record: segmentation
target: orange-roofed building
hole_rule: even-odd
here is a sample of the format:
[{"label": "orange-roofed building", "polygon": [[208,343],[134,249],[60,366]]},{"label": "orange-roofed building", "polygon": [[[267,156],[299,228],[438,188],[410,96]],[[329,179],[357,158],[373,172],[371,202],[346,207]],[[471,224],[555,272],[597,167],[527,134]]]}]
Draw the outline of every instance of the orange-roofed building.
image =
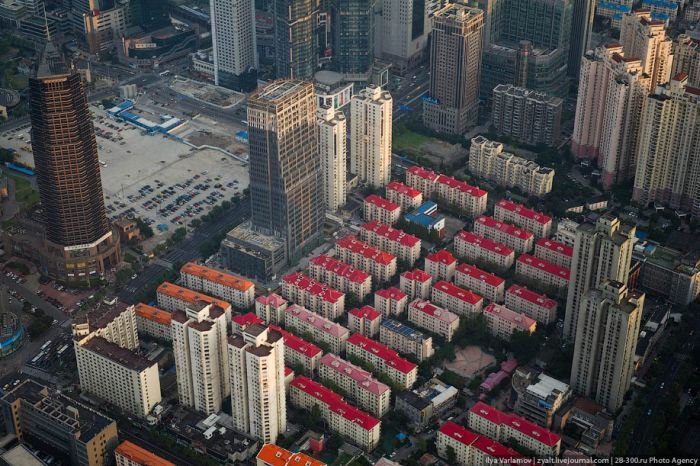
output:
[{"label": "orange-roofed building", "polygon": [[326,464],[314,458],[303,453],[293,453],[285,449],[274,444],[264,444],[256,457],[257,461],[257,466],[326,466]]},{"label": "orange-roofed building", "polygon": [[226,300],[239,309],[248,309],[253,306],[255,297],[255,288],[252,282],[236,276],[214,269],[191,262],[187,262],[180,270],[180,275],[184,286],[190,289],[202,292]]},{"label": "orange-roofed building", "polygon": [[186,311],[187,306],[202,302],[208,304],[213,304],[223,310],[230,315],[231,309],[231,305],[229,302],[198,292],[167,282],[163,282],[157,289],[157,300],[159,307],[171,311]]},{"label": "orange-roofed building", "polygon": [[129,441],[123,441],[115,450],[116,466],[175,466],[175,464],[162,458],[147,450]]},{"label": "orange-roofed building", "polygon": [[169,341],[172,339],[171,332],[171,327],[172,313],[143,303],[139,303],[135,305],[135,310],[137,329],[139,334],[145,334],[161,340]]}]

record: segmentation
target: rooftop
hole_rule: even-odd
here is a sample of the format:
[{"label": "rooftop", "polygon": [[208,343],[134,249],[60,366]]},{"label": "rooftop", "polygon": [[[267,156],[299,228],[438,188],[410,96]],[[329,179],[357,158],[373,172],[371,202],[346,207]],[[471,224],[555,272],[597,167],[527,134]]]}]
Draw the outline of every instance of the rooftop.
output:
[{"label": "rooftop", "polygon": [[447,421],[440,427],[439,432],[452,438],[463,444],[467,445],[471,445],[480,437],[477,434],[451,421]]},{"label": "rooftop", "polygon": [[424,283],[429,281],[433,278],[426,272],[420,269],[415,269],[411,271],[402,272],[401,277],[408,279],[406,280],[416,281]]},{"label": "rooftop", "polygon": [[562,243],[549,239],[543,238],[537,239],[536,245],[569,257],[573,257],[573,248]]},{"label": "rooftop", "polygon": [[552,395],[564,394],[570,391],[570,386],[567,384],[542,373],[539,374],[535,383],[528,386],[526,390],[531,393],[536,395],[541,399],[545,400]]},{"label": "rooftop", "polygon": [[425,259],[426,261],[435,262],[441,263],[447,265],[451,265],[455,263],[456,259],[449,251],[445,250],[441,250],[429,255]]},{"label": "rooftop", "polygon": [[436,306],[429,301],[418,298],[413,301],[409,304],[409,309],[415,309],[442,321],[449,323],[451,323],[459,320],[459,317],[446,309]]},{"label": "rooftop", "polygon": [[227,309],[231,308],[231,304],[223,300],[211,297],[207,295],[190,290],[168,282],[163,282],[157,289],[157,293],[161,294],[190,303],[203,302],[210,304],[214,304],[222,309]]},{"label": "rooftop", "polygon": [[380,313],[370,305],[366,305],[361,308],[355,308],[349,311],[348,314],[359,318],[364,318],[372,321],[377,319],[381,317]]},{"label": "rooftop", "polygon": [[113,361],[131,370],[142,371],[156,364],[144,357],[128,349],[120,347],[116,344],[111,342],[100,336],[93,336],[87,341],[81,344],[82,347]]},{"label": "rooftop", "polygon": [[401,194],[415,199],[422,195],[419,191],[408,186],[398,181],[393,180],[385,187],[389,191],[394,191]]},{"label": "rooftop", "polygon": [[570,270],[552,263],[547,262],[528,254],[523,254],[516,260],[520,263],[526,264],[530,266],[546,272],[552,275],[555,275],[566,280],[570,280]]},{"label": "rooftop", "polygon": [[475,223],[479,223],[485,225],[486,227],[495,229],[507,234],[523,240],[530,240],[534,235],[530,232],[507,223],[498,221],[492,217],[481,215],[475,221]]},{"label": "rooftop", "polygon": [[407,295],[399,289],[395,287],[389,287],[391,288],[382,289],[375,291],[375,295],[380,297],[384,299],[395,301],[399,301],[407,298]]},{"label": "rooftop", "polygon": [[508,210],[528,219],[533,220],[541,224],[546,224],[551,222],[551,217],[528,208],[525,206],[505,199],[501,199],[496,205],[497,209],[498,207]]},{"label": "rooftop", "polygon": [[364,202],[367,203],[372,204],[378,207],[388,211],[394,211],[400,209],[399,205],[384,198],[380,196],[372,194],[364,198]]},{"label": "rooftop", "polygon": [[370,275],[364,271],[354,267],[328,255],[323,254],[313,258],[309,261],[311,265],[315,265],[335,274],[336,275],[347,279],[354,283],[363,283],[370,278]]},{"label": "rooftop", "polygon": [[348,329],[321,316],[312,312],[301,306],[294,304],[285,310],[285,315],[292,315],[316,328],[324,333],[337,337],[350,334]]},{"label": "rooftop", "polygon": [[362,224],[362,228],[367,231],[372,232],[380,236],[407,247],[412,247],[420,244],[421,240],[413,235],[406,233],[402,230],[383,224],[375,220]]},{"label": "rooftop", "polygon": [[409,390],[404,391],[400,392],[395,397],[402,399],[405,403],[418,410],[421,411],[431,406],[431,401],[424,398],[414,392]]},{"label": "rooftop", "polygon": [[447,293],[447,294],[467,303],[474,305],[478,303],[483,300],[483,298],[471,292],[444,280],[442,280],[433,285],[433,290],[438,290]]},{"label": "rooftop", "polygon": [[412,341],[422,341],[432,339],[432,338],[417,330],[413,329],[413,328],[398,321],[390,319],[384,319],[381,324],[381,325],[389,330],[402,336]]},{"label": "rooftop", "polygon": [[307,292],[312,295],[317,296],[327,302],[336,303],[345,296],[343,293],[327,285],[317,281],[307,276],[300,272],[296,272],[284,276],[282,280],[285,284],[296,287]]},{"label": "rooftop", "polygon": [[464,274],[487,283],[488,285],[492,286],[497,287],[505,283],[504,279],[493,274],[485,271],[474,266],[464,263],[457,265],[456,271]]},{"label": "rooftop", "polygon": [[271,293],[266,296],[262,295],[256,298],[256,302],[266,306],[277,307],[282,306],[288,302],[276,293]]},{"label": "rooftop", "polygon": [[418,165],[414,165],[408,169],[408,172],[415,175],[430,181],[434,182],[438,179],[438,174],[428,169]]},{"label": "rooftop", "polygon": [[512,294],[537,305],[549,309],[553,309],[557,307],[557,303],[556,300],[550,298],[545,294],[540,294],[523,286],[514,283],[506,292],[506,294]]},{"label": "rooftop", "polygon": [[508,256],[515,253],[512,249],[504,245],[470,232],[462,230],[457,234],[455,238],[477,246],[502,256]]},{"label": "rooftop", "polygon": [[355,254],[359,254],[366,258],[378,263],[385,265],[388,265],[396,260],[396,256],[380,250],[374,247],[369,244],[359,240],[354,235],[349,235],[336,241],[336,248],[346,249]]},{"label": "rooftop", "polygon": [[283,448],[273,444],[264,444],[256,457],[260,461],[267,465],[274,466],[326,466],[326,463],[324,463],[303,453],[293,453]]},{"label": "rooftop", "polygon": [[260,318],[253,312],[247,312],[249,313],[236,315],[232,317],[232,322],[236,323],[239,326],[244,327],[255,324],[264,324],[264,321]]},{"label": "rooftop", "polygon": [[151,466],[175,466],[173,462],[168,461],[145,449],[125,439],[115,450],[115,455],[119,455],[127,459],[136,464]]},{"label": "rooftop", "polygon": [[520,458],[523,456],[516,451],[486,436],[481,436],[473,443],[472,447],[494,458],[507,459],[513,459]]},{"label": "rooftop", "polygon": [[300,337],[297,336],[290,332],[272,324],[268,325],[270,329],[278,332],[283,336],[285,349],[288,348],[307,357],[312,358],[322,353],[322,350],[312,343],[308,342]]},{"label": "rooftop", "polygon": [[165,326],[170,326],[172,318],[172,313],[168,311],[162,310],[152,306],[142,303],[138,303],[135,307],[136,316],[144,318]]},{"label": "rooftop", "polygon": [[242,291],[246,291],[254,287],[253,283],[247,280],[207,267],[191,262],[187,262],[180,270],[181,273],[186,273],[200,278],[206,280]]},{"label": "rooftop", "polygon": [[334,354],[326,353],[320,360],[320,364],[329,368],[352,379],[357,383],[358,387],[375,395],[380,395],[390,390],[388,386],[377,380],[373,377],[371,373],[345,360]]},{"label": "rooftop", "polygon": [[436,181],[437,183],[444,184],[452,188],[460,191],[470,195],[474,197],[479,197],[487,196],[487,192],[477,187],[471,185],[463,181],[460,181],[452,177],[445,175],[439,175]]},{"label": "rooftop", "polygon": [[536,321],[524,315],[511,310],[504,306],[496,303],[491,303],[482,311],[486,314],[496,315],[500,318],[509,322],[520,329],[528,332],[536,326]]},{"label": "rooftop", "polygon": [[355,333],[348,338],[347,343],[360,347],[365,351],[375,355],[384,361],[385,365],[392,367],[404,373],[409,373],[417,369],[417,365],[407,360],[400,357],[397,352],[378,342],[358,333]]}]

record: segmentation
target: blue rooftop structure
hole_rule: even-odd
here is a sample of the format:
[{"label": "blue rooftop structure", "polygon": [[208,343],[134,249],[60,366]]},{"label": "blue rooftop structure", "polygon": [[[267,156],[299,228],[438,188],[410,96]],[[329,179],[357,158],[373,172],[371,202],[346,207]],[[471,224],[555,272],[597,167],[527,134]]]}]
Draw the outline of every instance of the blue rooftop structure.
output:
[{"label": "blue rooftop structure", "polygon": [[405,215],[404,219],[408,222],[417,224],[429,230],[441,230],[444,226],[445,220],[443,216],[437,214],[437,204],[432,201],[427,201],[412,212]]},{"label": "blue rooftop structure", "polygon": [[622,5],[617,3],[605,1],[601,1],[596,5],[600,8],[604,9],[613,10],[619,13],[615,14],[622,14],[630,12],[633,8],[629,5]]},{"label": "blue rooftop structure", "polygon": [[426,335],[419,331],[414,329],[411,327],[395,320],[390,319],[386,319],[381,322],[381,326],[383,326],[391,331],[400,335],[408,338],[414,341],[422,341],[427,339]]}]

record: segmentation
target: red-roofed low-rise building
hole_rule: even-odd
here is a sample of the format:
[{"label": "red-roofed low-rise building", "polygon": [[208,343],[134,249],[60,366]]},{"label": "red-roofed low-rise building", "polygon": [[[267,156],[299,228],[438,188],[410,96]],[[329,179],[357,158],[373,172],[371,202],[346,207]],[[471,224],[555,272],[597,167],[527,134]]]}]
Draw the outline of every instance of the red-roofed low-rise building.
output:
[{"label": "red-roofed low-rise building", "polygon": [[528,254],[523,254],[516,260],[516,276],[524,278],[537,287],[554,287],[557,291],[557,293],[563,295],[569,285],[570,273],[569,269],[560,266],[543,260]]},{"label": "red-roofed low-rise building", "polygon": [[503,302],[505,289],[505,280],[498,276],[471,265],[463,263],[458,265],[455,272],[454,283],[459,286],[467,289],[482,297],[488,302]]},{"label": "red-roofed low-rise building", "polygon": [[457,263],[456,259],[448,250],[441,250],[427,256],[425,259],[425,271],[431,276],[433,284],[441,280],[451,281],[454,275]]},{"label": "red-roofed low-rise building", "polygon": [[289,395],[290,401],[296,407],[310,411],[315,406],[319,406],[323,419],[327,422],[330,429],[366,451],[371,451],[378,445],[380,437],[381,422],[369,414],[348,404],[341,396],[322,385],[303,376],[298,376],[291,382]]},{"label": "red-roofed low-rise building", "polygon": [[295,304],[288,307],[285,311],[285,328],[294,333],[298,333],[309,334],[315,343],[327,345],[330,351],[337,354],[345,350],[345,343],[349,335],[348,329],[321,316],[301,306]]},{"label": "red-roofed low-rise building", "polygon": [[400,218],[401,212],[401,208],[399,204],[390,201],[380,196],[372,194],[365,198],[363,204],[363,219],[368,222],[374,220],[384,224],[391,225],[395,224]]},{"label": "red-roofed low-rise building", "polygon": [[496,242],[473,233],[462,230],[454,237],[454,244],[455,254],[461,259],[467,260],[472,263],[485,263],[497,267],[502,270],[506,270],[513,266],[515,259],[515,252],[507,246]]},{"label": "red-roofed low-rise building", "polygon": [[522,455],[513,449],[504,445],[493,439],[485,436],[480,436],[472,445],[472,453],[471,464],[475,466],[487,466],[491,465],[514,466],[532,464],[530,460],[523,458]]},{"label": "red-roofed low-rise building", "polygon": [[391,181],[386,187],[386,196],[388,200],[399,205],[404,213],[414,210],[422,204],[423,200],[423,194],[418,190],[410,187],[398,181]]},{"label": "red-roofed low-rise building", "polygon": [[435,190],[435,184],[439,175],[430,170],[420,166],[414,165],[407,170],[406,175],[406,184],[411,187],[419,191],[423,194],[424,199],[431,198]]},{"label": "red-roofed low-rise building", "polygon": [[372,279],[371,275],[364,271],[335,258],[327,255],[320,255],[309,260],[309,274],[312,278],[325,283],[344,293],[354,295],[358,300],[363,301],[371,293],[372,283]]},{"label": "red-roofed low-rise building", "polygon": [[360,231],[360,239],[374,246],[395,256],[400,260],[404,261],[409,265],[413,265],[418,259],[420,255],[421,243],[420,239],[403,231],[377,221],[371,221],[362,225]]},{"label": "red-roofed low-rise building", "polygon": [[408,320],[418,327],[440,336],[444,337],[447,342],[451,341],[454,334],[457,330],[459,326],[459,316],[426,300],[416,299],[409,304],[408,309]]},{"label": "red-roofed low-rise building", "polygon": [[426,334],[400,322],[392,319],[384,319],[381,324],[379,341],[402,354],[409,354],[413,356],[420,362],[431,357],[434,353],[432,342],[432,337]]},{"label": "red-roofed low-rise building", "polygon": [[348,312],[348,326],[350,331],[354,333],[360,333],[363,335],[370,337],[374,337],[378,335],[380,328],[382,317],[380,313],[371,306],[366,305],[362,307],[353,309]]},{"label": "red-roofed low-rise building", "polygon": [[273,323],[271,324],[282,325],[284,318],[284,312],[288,305],[287,301],[276,293],[271,293],[266,296],[260,296],[256,298],[255,307],[256,315],[262,319],[267,324]]},{"label": "red-roofed low-rise building", "polygon": [[292,367],[300,366],[304,368],[304,373],[309,375],[316,374],[319,368],[321,357],[323,353],[322,350],[312,343],[308,342],[300,337],[271,323],[269,328],[282,334],[285,348],[284,355],[285,365]]},{"label": "red-roofed low-rise building", "polygon": [[396,256],[381,250],[359,239],[352,235],[348,235],[340,239],[336,243],[336,251],[339,259],[370,274],[377,283],[384,283],[389,281],[395,275],[397,268],[397,260]]},{"label": "red-roofed low-rise building", "polygon": [[181,281],[184,287],[197,291],[203,292],[230,302],[233,306],[241,310],[246,310],[253,306],[255,295],[255,286],[251,281],[214,269],[191,262],[189,262],[181,267],[180,272]]},{"label": "red-roofed low-rise building", "polygon": [[444,281],[439,281],[432,287],[431,301],[435,304],[443,307],[457,314],[467,316],[472,316],[482,312],[483,306],[483,298],[450,282]]},{"label": "red-roofed low-rise building", "polygon": [[148,335],[152,337],[166,341],[172,341],[171,330],[171,325],[172,313],[168,311],[141,303],[137,303],[135,307],[136,324],[138,333]]},{"label": "red-roofed low-rise building", "polygon": [[230,320],[230,317],[232,308],[229,302],[206,295],[202,293],[193,291],[187,288],[182,287],[169,282],[163,282],[156,290],[157,301],[160,308],[170,311],[181,311],[185,312],[187,308],[198,303],[212,304],[225,311]]},{"label": "red-roofed low-rise building", "polygon": [[532,334],[536,329],[536,321],[528,316],[518,313],[500,304],[490,303],[483,311],[487,324],[489,330],[492,335],[505,340],[509,340],[515,330]]},{"label": "red-roofed low-rise building", "polygon": [[499,221],[491,217],[482,215],[475,220],[474,225],[474,233],[483,237],[505,245],[514,250],[518,254],[529,252],[532,250],[534,243],[534,235],[528,231],[511,224]]},{"label": "red-roofed low-rise building", "polygon": [[557,304],[556,300],[549,298],[547,295],[538,293],[523,286],[514,283],[506,292],[505,297],[505,306],[517,312],[525,315],[533,319],[542,324],[547,325],[555,321],[557,317]]},{"label": "red-roofed low-rise building", "polygon": [[334,354],[328,353],[321,357],[319,375],[324,382],[330,382],[341,389],[345,393],[360,407],[377,417],[381,417],[389,411],[390,407],[391,390],[387,385],[376,380],[371,373],[345,360]]},{"label": "red-roofed low-rise building", "polygon": [[447,459],[449,455],[447,453],[449,446],[454,451],[455,459],[458,464],[463,465],[473,465],[472,456],[472,445],[480,436],[451,421],[446,421],[440,428],[437,433],[436,445],[438,454],[441,457]]},{"label": "red-roofed low-rise building", "polygon": [[469,410],[468,419],[468,426],[473,431],[501,441],[508,441],[515,440],[517,444],[543,458],[553,458],[559,455],[561,447],[561,440],[560,436],[517,415],[505,413],[482,402],[478,402]]},{"label": "red-roofed low-rise building", "polygon": [[432,277],[426,272],[420,269],[413,269],[415,270],[403,272],[400,277],[400,289],[407,295],[409,300],[412,300],[418,298],[429,299],[431,289]]},{"label": "red-roofed low-rise building", "polygon": [[435,188],[437,195],[438,203],[444,202],[451,206],[455,207],[463,214],[472,217],[476,217],[486,212],[487,206],[487,192],[479,188],[446,175],[439,175],[437,179]]},{"label": "red-roofed low-rise building", "polygon": [[396,385],[404,389],[410,389],[416,381],[417,375],[417,365],[407,360],[400,357],[396,351],[374,340],[357,333],[350,336],[347,340],[347,352],[348,358],[357,358],[370,364],[378,371],[384,374]]},{"label": "red-roofed low-rise building", "polygon": [[544,238],[540,238],[535,245],[534,255],[542,260],[570,269],[573,255],[573,247],[567,245],[556,241]]},{"label": "red-roofed low-rise building", "polygon": [[299,272],[295,272],[284,276],[282,280],[282,295],[288,300],[306,308],[328,319],[334,320],[341,316],[345,309],[345,294],[324,283],[319,282]]},{"label": "red-roofed low-rise building", "polygon": [[405,311],[408,303],[408,296],[401,290],[395,287],[377,290],[374,296],[374,308],[381,314],[383,318],[387,318],[401,314]]},{"label": "red-roofed low-rise building", "polygon": [[513,224],[532,232],[536,238],[548,237],[551,233],[552,223],[551,217],[528,208],[522,205],[502,198],[495,206],[494,213],[494,218],[500,221]]},{"label": "red-roofed low-rise building", "polygon": [[[117,446],[114,452],[116,466],[175,466],[175,464],[127,440]],[[29,462],[25,463],[20,460],[15,464],[44,464],[37,462]]]},{"label": "red-roofed low-rise building", "polygon": [[257,466],[327,466],[327,464],[303,453],[293,453],[285,449],[274,444],[264,444],[256,457],[257,461]]},{"label": "red-roofed low-rise building", "polygon": [[263,325],[265,322],[253,312],[249,312],[245,314],[239,314],[232,317],[232,333],[241,333],[247,327],[251,325],[258,324]]}]

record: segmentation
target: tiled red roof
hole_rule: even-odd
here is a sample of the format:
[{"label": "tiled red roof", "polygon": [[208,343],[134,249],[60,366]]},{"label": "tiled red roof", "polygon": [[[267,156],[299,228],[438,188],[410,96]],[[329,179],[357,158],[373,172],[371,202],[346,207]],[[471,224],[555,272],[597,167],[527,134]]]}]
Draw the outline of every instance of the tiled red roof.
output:
[{"label": "tiled red roof", "polygon": [[504,245],[478,235],[462,230],[457,234],[455,238],[478,246],[489,251],[496,253],[503,256],[508,256],[515,253],[512,249]]},{"label": "tiled red roof", "polygon": [[436,283],[433,287],[434,290],[438,290],[447,293],[447,294],[472,305],[475,305],[481,301],[482,301],[482,297],[479,296],[452,283],[443,280]]},{"label": "tiled red roof", "polygon": [[550,447],[554,446],[561,440],[560,436],[536,424],[516,415],[506,415],[506,419],[505,424],[525,435],[538,441]]},{"label": "tiled red roof", "polygon": [[383,224],[375,220],[362,224],[362,228],[367,231],[372,232],[393,242],[397,242],[403,246],[409,247],[413,247],[418,244],[420,244],[420,239],[399,229]]},{"label": "tiled red roof", "polygon": [[427,180],[435,182],[438,177],[438,175],[433,171],[420,166],[413,166],[408,169],[408,172],[416,175]]},{"label": "tiled red roof", "polygon": [[446,265],[450,265],[456,262],[456,258],[447,250],[441,250],[429,255],[424,259],[427,261],[434,262],[438,262]]},{"label": "tiled red roof", "polygon": [[545,294],[540,294],[523,286],[514,283],[506,292],[506,294],[512,294],[544,308],[551,309],[556,308],[557,304],[555,300],[550,298]]},{"label": "tiled red roof", "polygon": [[398,181],[391,181],[386,187],[387,191],[388,190],[394,191],[412,198],[416,198],[422,195],[421,194],[420,191],[412,188]]},{"label": "tiled red roof", "polygon": [[285,366],[284,369],[284,376],[287,377],[295,372],[290,368]]},{"label": "tiled red roof", "polygon": [[530,331],[536,324],[535,320],[523,314],[514,311],[502,305],[494,303],[492,303],[485,307],[483,313],[495,315],[511,323],[515,326],[524,331]]},{"label": "tiled red roof", "polygon": [[336,241],[336,247],[346,249],[355,254],[359,254],[375,262],[385,265],[389,264],[397,258],[393,255],[380,250],[358,239],[354,235],[349,235]]},{"label": "tiled red roof", "polygon": [[378,207],[388,211],[394,211],[401,208],[399,205],[384,198],[380,196],[373,194],[365,197],[364,202],[372,204]]},{"label": "tiled red roof", "polygon": [[468,411],[471,413],[473,413],[495,424],[499,425],[504,423],[507,415],[499,410],[483,402],[479,401]]},{"label": "tiled red roof", "polygon": [[329,368],[336,372],[351,378],[356,382],[360,388],[375,395],[380,395],[390,390],[388,386],[372,377],[372,374],[364,369],[349,362],[332,353],[326,353],[320,360],[320,364]]},{"label": "tiled red roof", "polygon": [[472,445],[472,447],[494,458],[505,459],[515,459],[520,458],[523,456],[516,451],[486,436],[480,436]]},{"label": "tiled red roof", "polygon": [[504,279],[493,274],[482,270],[475,266],[464,263],[457,265],[456,271],[485,282],[489,285],[495,287],[499,286],[505,282]]},{"label": "tiled red roof", "polygon": [[402,272],[401,276],[409,280],[423,283],[431,281],[432,277],[426,272],[417,268],[411,271]]},{"label": "tiled red roof", "polygon": [[286,304],[286,300],[277,294],[275,293],[271,293],[266,296],[262,295],[257,297],[255,300],[263,305],[275,307],[279,307]]},{"label": "tiled red roof", "polygon": [[255,324],[264,324],[264,321],[260,318],[253,312],[249,312],[241,315],[236,315],[232,317],[232,321],[238,325],[244,327]]},{"label": "tiled red roof", "polygon": [[552,275],[557,276],[566,280],[570,280],[570,270],[552,263],[544,261],[538,258],[528,254],[523,254],[516,260],[519,262],[544,271]]},{"label": "tiled red roof", "polygon": [[479,437],[477,434],[451,421],[447,421],[440,427],[439,432],[452,438],[466,445],[470,445],[474,443]]},{"label": "tiled red roof", "polygon": [[324,301],[332,303],[337,303],[345,294],[329,286],[304,275],[302,272],[294,272],[283,277],[283,282],[296,287],[301,290],[304,290],[312,295],[321,297]]},{"label": "tiled red roof", "polygon": [[520,215],[520,216],[537,221],[538,223],[545,224],[551,222],[551,217],[528,208],[521,204],[515,203],[505,199],[503,199],[496,204],[496,205],[510,211]]},{"label": "tiled red roof", "polygon": [[367,413],[346,403],[341,396],[320,384],[309,379],[303,376],[297,376],[290,384],[290,386],[297,388],[312,396],[322,403],[328,406],[329,410],[338,414],[366,430],[372,429],[380,423],[380,421]]},{"label": "tiled red roof", "polygon": [[309,263],[321,267],[337,276],[345,278],[354,283],[363,283],[371,276],[363,270],[358,269],[335,258],[325,255],[320,255],[310,259]]},{"label": "tiled red roof", "polygon": [[495,229],[514,237],[524,240],[528,240],[534,236],[531,232],[517,227],[514,225],[499,221],[491,217],[482,215],[478,217],[475,221],[484,225],[489,228]]},{"label": "tiled red roof", "polygon": [[477,187],[471,185],[463,181],[460,181],[452,177],[445,175],[440,174],[436,181],[437,183],[444,184],[452,188],[468,194],[474,197],[478,197],[479,198],[487,195],[487,192]]},{"label": "tiled red roof", "polygon": [[395,287],[389,287],[391,288],[381,289],[374,293],[382,298],[390,300],[399,301],[407,297],[407,295],[399,289]]},{"label": "tiled red roof", "polygon": [[573,248],[569,246],[559,242],[552,240],[544,238],[540,238],[536,243],[536,245],[569,257],[573,257]]},{"label": "tiled red roof", "polygon": [[366,305],[361,308],[355,308],[349,311],[349,314],[359,318],[365,318],[369,320],[376,320],[382,315],[371,306]]},{"label": "tiled red roof", "polygon": [[321,349],[315,345],[275,325],[270,324],[269,329],[279,332],[283,337],[285,348],[288,348],[307,357],[314,357],[317,355],[322,353]]},{"label": "tiled red roof", "polygon": [[433,304],[429,301],[418,298],[409,304],[409,308],[417,310],[437,319],[449,324],[459,320],[459,317],[455,314],[445,309]]},{"label": "tiled red roof", "polygon": [[366,351],[375,355],[384,361],[385,364],[394,368],[404,373],[409,373],[416,369],[417,365],[407,360],[400,357],[397,352],[384,345],[361,334],[356,333],[348,337],[347,344],[358,346]]},{"label": "tiled red roof", "polygon": [[305,308],[294,303],[285,310],[285,316],[290,315],[312,326],[316,329],[332,336],[338,338],[349,333],[348,329]]}]

